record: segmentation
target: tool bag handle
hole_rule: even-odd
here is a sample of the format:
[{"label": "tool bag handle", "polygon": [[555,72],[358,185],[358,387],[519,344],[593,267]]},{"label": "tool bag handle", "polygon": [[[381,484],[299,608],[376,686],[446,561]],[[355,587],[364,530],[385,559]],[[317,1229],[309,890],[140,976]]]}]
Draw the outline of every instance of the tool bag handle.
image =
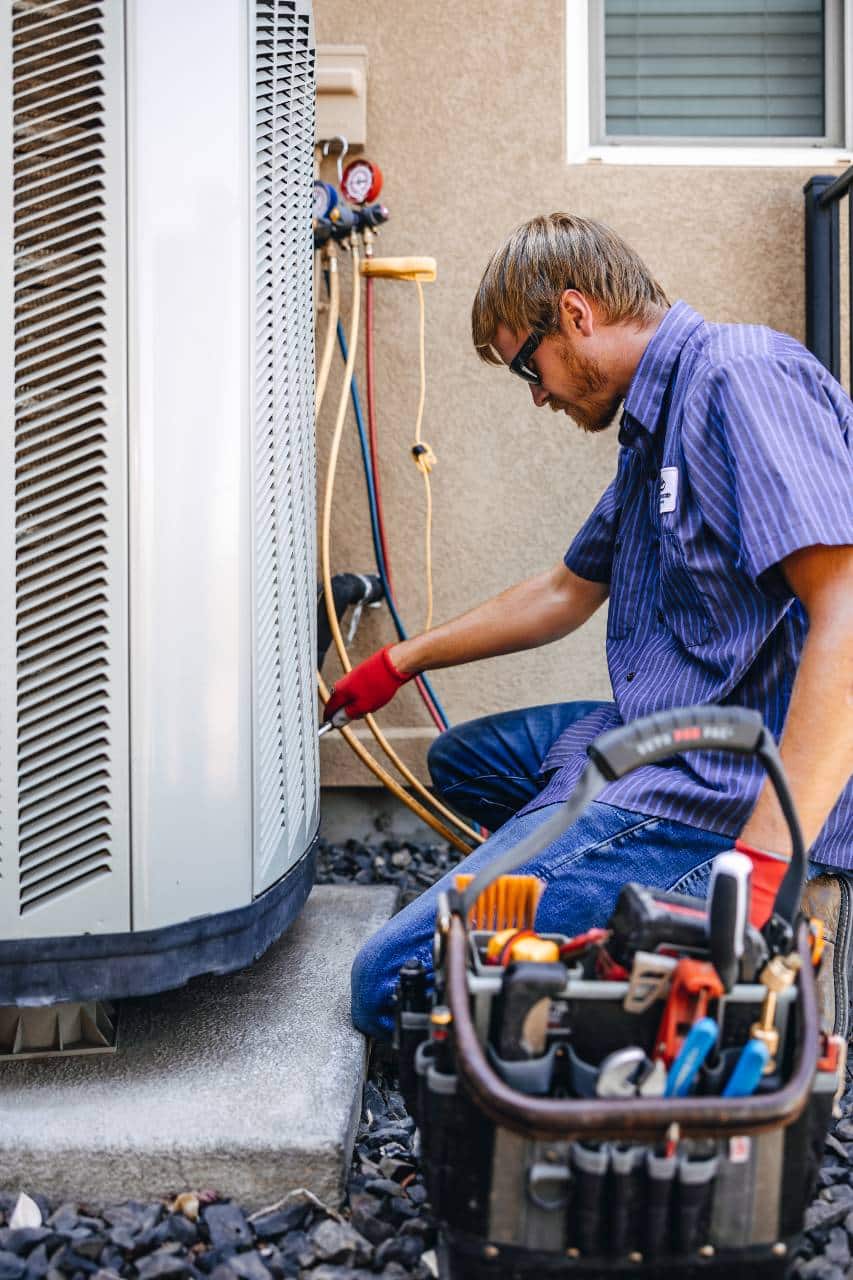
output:
[{"label": "tool bag handle", "polygon": [[806,876],[807,858],[803,837],[777,746],[757,711],[735,706],[701,705],[658,712],[601,734],[586,750],[590,759],[572,793],[562,805],[531,834],[479,871],[463,895],[449,894],[451,909],[459,909],[464,921],[479,896],[498,876],[507,874],[536,856],[571,826],[606,786],[637,768],[693,750],[719,750],[758,756],[772,782],[791,835],[793,856],[778,891],[773,914],[764,929],[770,947],[778,952],[790,944]]},{"label": "tool bag handle", "polygon": [[819,1048],[818,1014],[807,924],[801,922],[796,943],[802,961],[797,984],[797,1040],[793,1072],[786,1086],[774,1092],[743,1097],[636,1097],[629,1099],[560,1099],[527,1095],[511,1087],[494,1070],[483,1051],[471,1017],[467,977],[468,948],[464,920],[455,914],[450,921],[445,953],[446,997],[452,1016],[456,1068],[467,1091],[493,1123],[529,1139],[552,1141],[573,1138],[601,1140],[612,1138],[646,1143],[663,1139],[673,1123],[679,1126],[680,1136],[720,1138],[756,1134],[794,1124],[807,1103],[817,1065]]}]

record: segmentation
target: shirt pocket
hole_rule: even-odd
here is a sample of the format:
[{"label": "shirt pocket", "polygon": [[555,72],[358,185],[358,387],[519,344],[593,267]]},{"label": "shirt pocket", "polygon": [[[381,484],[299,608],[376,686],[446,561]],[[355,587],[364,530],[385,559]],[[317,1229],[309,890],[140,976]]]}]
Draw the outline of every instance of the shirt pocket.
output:
[{"label": "shirt pocket", "polygon": [[713,630],[712,618],[705,598],[696,581],[695,575],[689,568],[682,545],[676,534],[663,528],[660,534],[660,591],[661,621],[666,625],[685,648],[696,648],[702,646],[709,638]]}]

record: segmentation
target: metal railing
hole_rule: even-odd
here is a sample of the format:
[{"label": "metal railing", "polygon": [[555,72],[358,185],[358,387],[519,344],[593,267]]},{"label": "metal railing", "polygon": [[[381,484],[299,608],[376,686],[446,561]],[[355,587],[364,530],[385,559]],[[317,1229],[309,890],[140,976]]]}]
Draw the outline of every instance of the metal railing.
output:
[{"label": "metal railing", "polygon": [[[805,186],[806,328],[806,345],[837,379],[841,378],[842,309],[840,209],[842,199],[847,196],[847,227],[848,237],[846,310],[848,314],[853,303],[853,165],[839,177],[820,175],[812,177]],[[853,325],[847,323],[850,352],[849,369],[853,378]]]}]

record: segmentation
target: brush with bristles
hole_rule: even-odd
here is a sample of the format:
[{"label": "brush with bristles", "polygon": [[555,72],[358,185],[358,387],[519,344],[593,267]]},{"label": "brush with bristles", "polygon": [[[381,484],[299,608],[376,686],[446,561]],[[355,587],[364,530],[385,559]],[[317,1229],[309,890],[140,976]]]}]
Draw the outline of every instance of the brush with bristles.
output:
[{"label": "brush with bristles", "polygon": [[[496,931],[513,928],[518,929],[533,929],[536,911],[545,886],[545,882],[533,875],[503,875],[486,887],[469,910],[468,928],[487,931]],[[455,887],[460,894],[465,891],[474,878],[472,874],[460,874],[455,876]]]}]

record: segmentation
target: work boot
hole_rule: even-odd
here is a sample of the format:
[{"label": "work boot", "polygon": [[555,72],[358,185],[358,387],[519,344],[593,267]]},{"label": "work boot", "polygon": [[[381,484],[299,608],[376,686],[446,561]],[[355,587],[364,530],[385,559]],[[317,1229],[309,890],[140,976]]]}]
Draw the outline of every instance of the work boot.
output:
[{"label": "work boot", "polygon": [[850,1030],[851,968],[853,962],[853,920],[851,916],[851,883],[844,873],[838,875],[820,874],[806,883],[800,907],[806,916],[819,918],[823,923],[825,944],[816,984],[820,1019],[822,1029],[849,1038]]}]

